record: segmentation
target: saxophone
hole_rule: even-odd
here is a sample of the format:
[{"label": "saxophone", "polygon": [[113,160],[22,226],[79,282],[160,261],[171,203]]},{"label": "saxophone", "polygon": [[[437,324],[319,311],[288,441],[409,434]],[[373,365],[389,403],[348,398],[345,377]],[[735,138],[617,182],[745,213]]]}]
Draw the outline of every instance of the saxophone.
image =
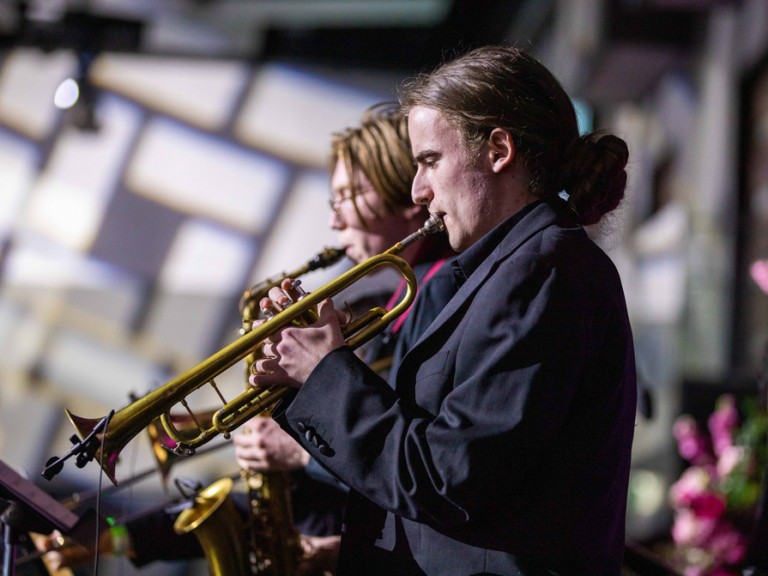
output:
[{"label": "saxophone", "polygon": [[231,497],[233,482],[231,478],[222,478],[202,490],[195,496],[192,506],[182,511],[174,522],[174,530],[179,534],[192,533],[198,540],[204,553],[210,576],[297,576],[302,555],[299,536],[293,529],[288,488],[283,475],[275,473],[264,474],[241,471],[247,484],[249,504],[249,517],[246,521],[238,511]]},{"label": "saxophone", "polygon": [[[262,576],[293,576],[297,574],[302,553],[299,536],[293,527],[291,501],[287,475],[282,472],[258,472],[242,469],[241,476],[245,484],[250,514],[248,523],[249,551],[248,557],[252,575]],[[241,334],[247,334],[260,313],[259,302],[266,295],[271,287],[279,284],[283,278],[299,276],[307,271],[306,267],[284,274],[280,278],[267,280],[247,290],[240,301],[240,309],[242,316]],[[244,358],[245,370],[245,379],[247,387],[252,364],[258,359],[259,351],[255,351]],[[321,257],[324,262],[327,258],[334,261],[338,260],[339,255],[335,253],[331,254],[326,251],[317,256],[312,262]],[[261,413],[256,417],[272,417],[269,410]]]},{"label": "saxophone", "polygon": [[253,472],[243,469],[241,473],[246,485],[250,513],[248,522],[249,550],[248,557],[250,568],[250,574],[262,576],[294,576],[298,573],[299,565],[303,555],[299,535],[293,527],[288,477],[282,472]]}]

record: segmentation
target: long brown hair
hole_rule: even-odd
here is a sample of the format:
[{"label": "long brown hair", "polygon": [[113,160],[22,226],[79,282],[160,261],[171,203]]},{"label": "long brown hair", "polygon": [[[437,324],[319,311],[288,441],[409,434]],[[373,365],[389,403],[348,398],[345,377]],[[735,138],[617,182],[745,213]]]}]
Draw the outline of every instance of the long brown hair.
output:
[{"label": "long brown hair", "polygon": [[576,114],[571,100],[553,74],[533,57],[519,49],[502,46],[486,46],[474,50],[442,65],[432,72],[418,75],[401,85],[400,100],[405,114],[416,105],[434,108],[459,130],[464,143],[470,152],[477,154],[494,128],[504,128],[512,134],[517,153],[530,172],[529,192],[537,196],[548,196],[564,191],[568,194],[568,200],[585,224],[592,224],[617,207],[624,195],[628,154],[626,143],[616,136],[591,133],[580,137]]}]

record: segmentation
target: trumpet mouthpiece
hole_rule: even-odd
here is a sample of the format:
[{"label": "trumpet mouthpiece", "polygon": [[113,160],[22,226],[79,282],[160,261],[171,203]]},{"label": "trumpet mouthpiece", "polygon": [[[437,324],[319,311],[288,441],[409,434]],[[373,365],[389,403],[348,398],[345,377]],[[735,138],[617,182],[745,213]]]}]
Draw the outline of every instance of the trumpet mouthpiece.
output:
[{"label": "trumpet mouthpiece", "polygon": [[424,225],[425,232],[428,234],[432,234],[445,231],[445,226],[444,222],[442,218],[442,214],[431,213],[429,217],[426,221]]},{"label": "trumpet mouthpiece", "polygon": [[386,252],[391,253],[393,251],[398,252],[409,246],[418,239],[437,233],[445,231],[445,227],[441,215],[432,213],[420,229],[410,235],[391,248]]}]

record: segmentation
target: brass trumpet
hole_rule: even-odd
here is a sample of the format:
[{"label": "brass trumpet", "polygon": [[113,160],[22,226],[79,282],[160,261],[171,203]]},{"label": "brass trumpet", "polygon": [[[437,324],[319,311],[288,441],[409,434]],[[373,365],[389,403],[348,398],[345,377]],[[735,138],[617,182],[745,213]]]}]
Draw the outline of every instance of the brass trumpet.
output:
[{"label": "brass trumpet", "polygon": [[[341,260],[345,254],[343,249],[326,247],[302,265],[291,271],[278,274],[254,285],[243,293],[239,303],[239,309],[242,315],[243,323],[240,333],[242,335],[250,331],[253,323],[259,316],[259,301],[266,296],[271,288],[278,285],[286,278],[298,278],[310,272],[332,266]],[[158,415],[146,428],[150,441],[152,453],[155,459],[162,478],[163,485],[165,486],[171,469],[180,455],[176,452],[177,442],[169,436]],[[199,425],[196,421],[210,423],[215,413],[215,409],[197,414],[195,421],[187,414],[172,415],[173,429],[183,433],[197,429]]]},{"label": "brass trumpet", "polygon": [[[110,480],[116,485],[115,471],[118,455],[127,443],[159,416],[167,433],[178,444],[173,451],[178,454],[190,454],[219,434],[228,437],[232,430],[275,404],[288,392],[289,388],[280,386],[269,388],[250,387],[231,401],[227,401],[213,379],[233,366],[261,345],[263,341],[289,324],[302,325],[320,302],[339,293],[370,273],[388,266],[398,271],[406,282],[406,295],[389,311],[379,307],[374,307],[344,327],[343,334],[347,345],[353,349],[368,341],[409,308],[416,294],[416,280],[412,269],[398,254],[418,239],[445,230],[440,216],[432,215],[421,228],[379,255],[369,258],[270,318],[199,364],[108,417],[97,419],[82,418],[66,410],[66,414],[82,439],[96,439],[100,446],[91,450],[90,455],[97,458]],[[186,400],[188,395],[207,384],[212,386],[223,405],[214,415],[209,426],[193,413]],[[194,422],[197,434],[185,434],[175,428],[170,411],[177,404],[183,405]],[[102,432],[98,435],[92,434],[97,428]],[[106,423],[106,431],[101,429]]]}]

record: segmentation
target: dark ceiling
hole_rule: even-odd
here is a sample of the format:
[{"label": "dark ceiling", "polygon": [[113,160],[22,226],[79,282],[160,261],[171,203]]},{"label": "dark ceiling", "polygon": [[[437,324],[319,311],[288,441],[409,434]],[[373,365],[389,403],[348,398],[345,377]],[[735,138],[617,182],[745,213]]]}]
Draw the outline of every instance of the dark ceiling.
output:
[{"label": "dark ceiling", "polygon": [[[129,0],[15,0],[0,4],[0,50],[16,46],[35,46],[49,50],[68,47],[90,56],[103,51],[139,52],[147,54],[240,59],[254,62],[281,61],[303,66],[316,66],[339,73],[367,71],[399,77],[430,68],[449,55],[482,44],[510,42],[536,52],[550,40],[555,18],[568,18],[568,3],[554,0]],[[569,87],[594,102],[642,97],[667,70],[688,66],[705,30],[704,17],[712,8],[738,0],[605,0],[596,4],[603,12],[584,32],[597,32],[598,44],[590,54],[579,54]]]},{"label": "dark ceiling", "polygon": [[[411,72],[436,64],[448,50],[455,51],[483,44],[502,42],[512,37],[531,46],[549,16],[553,2],[549,0],[340,0],[237,0],[131,1],[129,10],[113,1],[60,2],[61,10],[44,9],[45,1],[17,0],[0,9],[0,48],[35,46],[48,50],[66,48],[97,53],[103,51],[123,51],[190,56],[226,57],[258,61],[285,60],[333,67],[375,69],[397,72]],[[175,38],[167,39],[173,27]]]},{"label": "dark ceiling", "polygon": [[[397,27],[351,26],[330,28],[312,27],[301,28],[275,27],[269,29],[264,47],[264,58],[298,58],[320,64],[338,64],[357,67],[367,67],[408,72],[435,65],[450,51],[459,51],[476,46],[507,41],[512,30],[529,13],[525,2],[486,0],[453,0],[444,18],[430,25],[415,26],[406,24]],[[552,3],[540,0],[529,4],[538,4],[538,10],[546,10]],[[536,40],[529,35],[528,41]],[[538,32],[530,29],[531,34]]]}]

